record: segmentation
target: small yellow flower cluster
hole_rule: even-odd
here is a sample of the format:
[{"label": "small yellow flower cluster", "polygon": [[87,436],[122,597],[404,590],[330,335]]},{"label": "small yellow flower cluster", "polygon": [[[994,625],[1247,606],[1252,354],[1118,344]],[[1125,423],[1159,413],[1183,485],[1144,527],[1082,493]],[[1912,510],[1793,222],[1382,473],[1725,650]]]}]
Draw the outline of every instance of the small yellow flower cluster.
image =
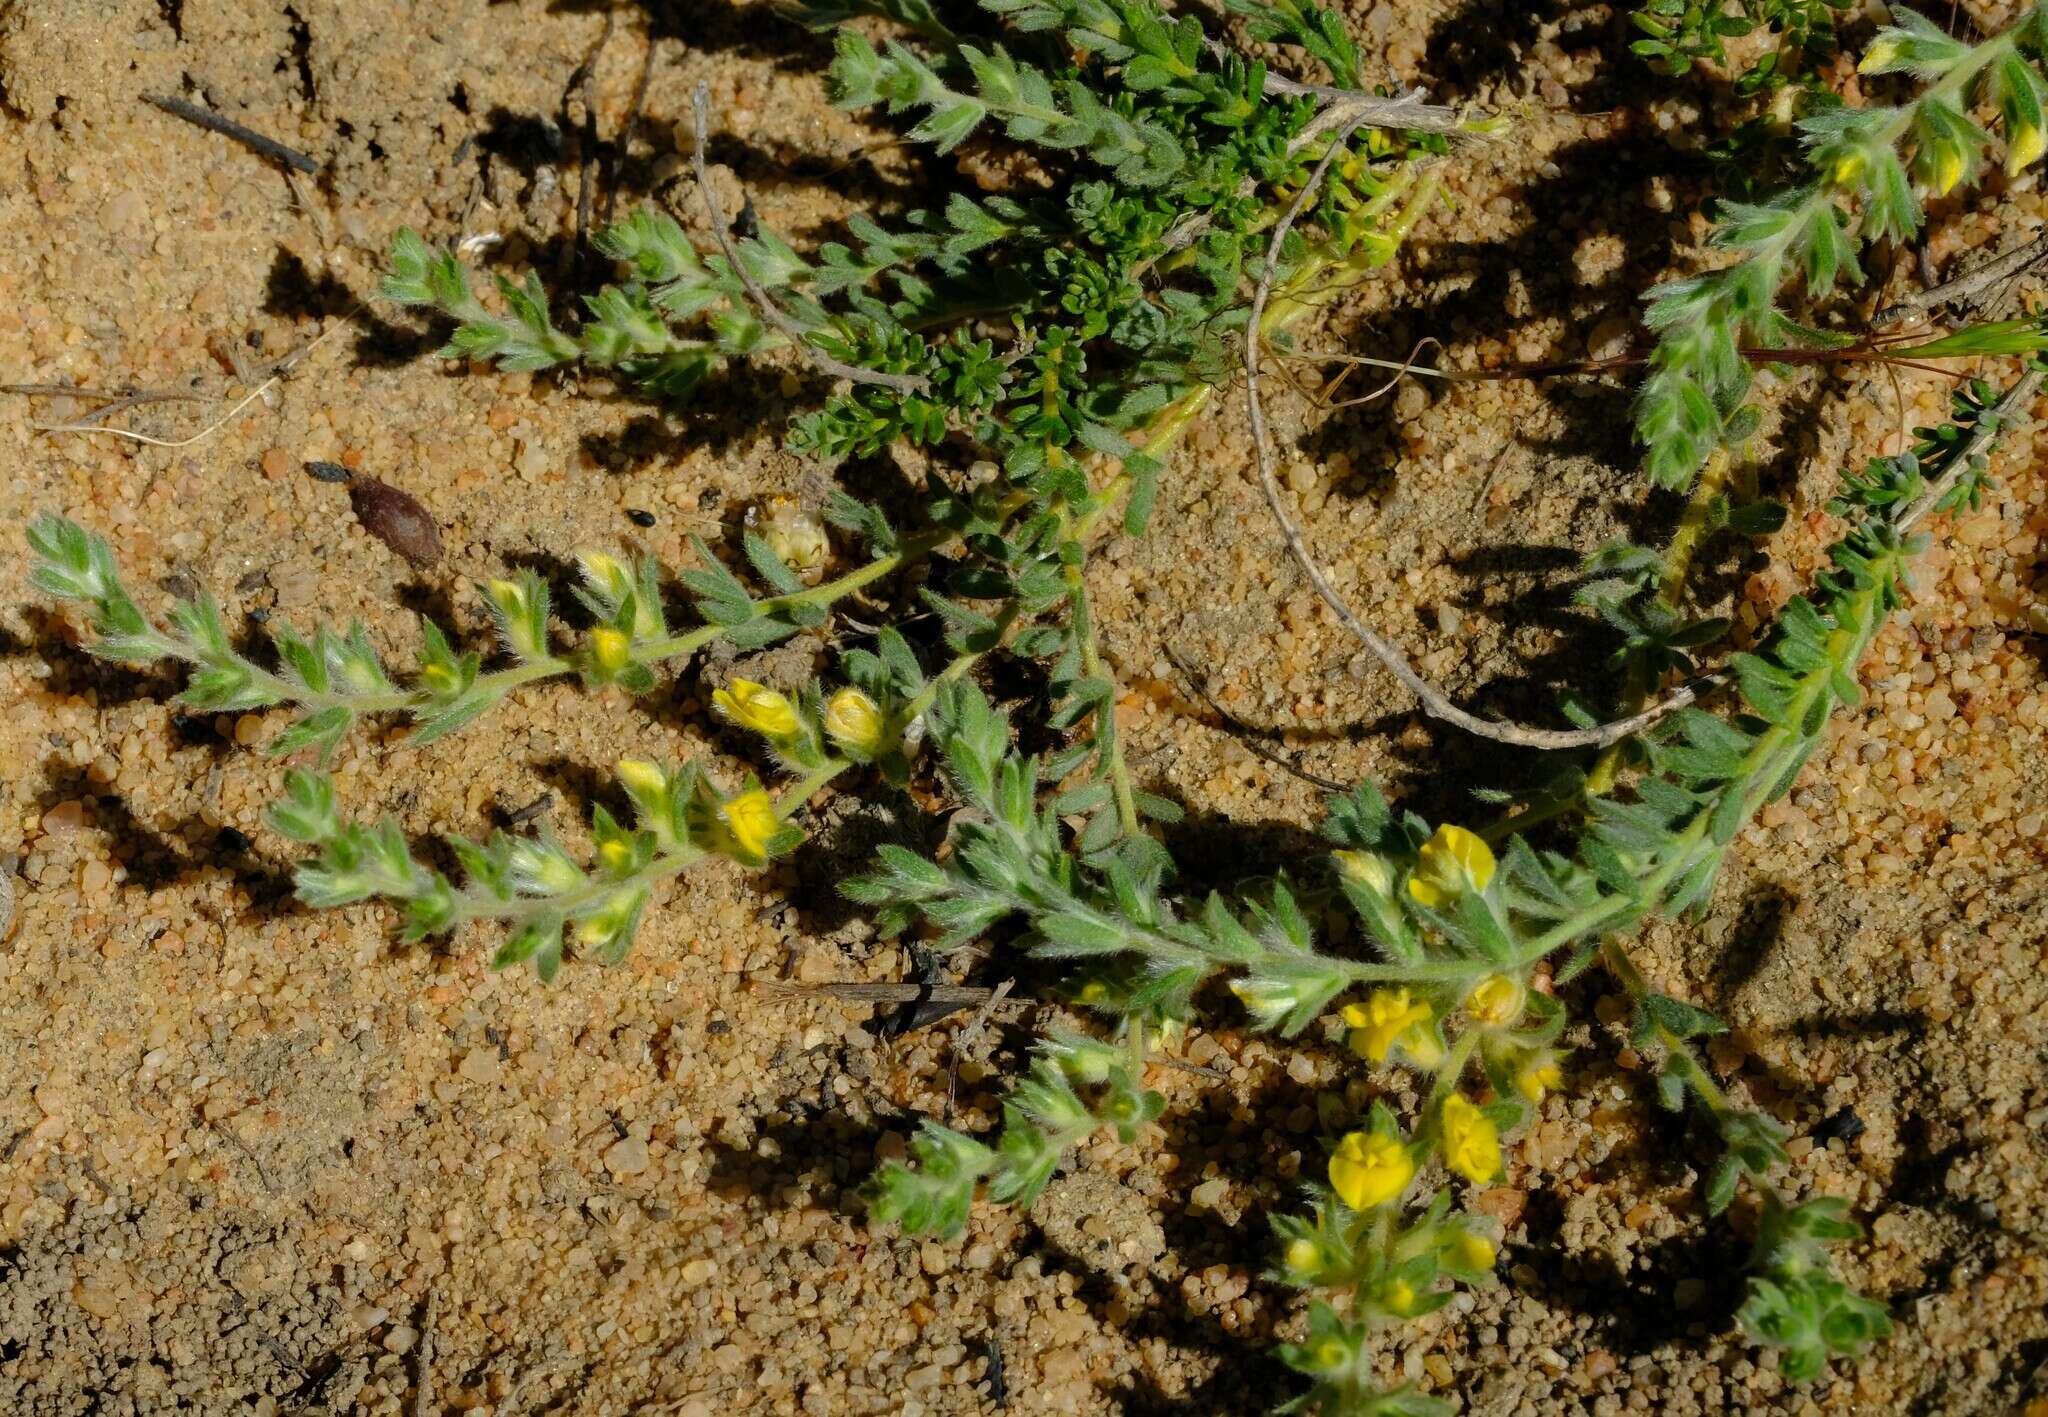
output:
[{"label": "small yellow flower cluster", "polygon": [[[1397,1200],[1406,1192],[1417,1171],[1416,1146],[1386,1130],[1353,1130],[1342,1138],[1328,1162],[1327,1175],[1332,1190],[1351,1210],[1362,1211]],[[1446,1098],[1440,1108],[1441,1149],[1447,1167],[1474,1183],[1487,1183],[1503,1173],[1497,1126],[1484,1110],[1455,1091]]]},{"label": "small yellow flower cluster", "polygon": [[[714,708],[728,720],[767,739],[776,748],[787,753],[801,748],[808,737],[803,715],[788,697],[751,680],[734,679],[727,687],[714,692]],[[892,727],[881,708],[866,692],[851,686],[838,690],[825,704],[821,719],[826,736],[839,750],[857,760],[870,761],[886,752]]]}]

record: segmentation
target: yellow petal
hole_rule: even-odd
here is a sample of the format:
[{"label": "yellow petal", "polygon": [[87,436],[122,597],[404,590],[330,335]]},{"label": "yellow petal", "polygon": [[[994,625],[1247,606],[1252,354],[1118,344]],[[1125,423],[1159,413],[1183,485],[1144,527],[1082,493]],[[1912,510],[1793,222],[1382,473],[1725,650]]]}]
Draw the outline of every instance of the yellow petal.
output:
[{"label": "yellow petal", "polygon": [[1899,52],[1899,46],[1896,41],[1888,39],[1880,39],[1871,45],[1858,65],[1858,73],[1867,75],[1878,72],[1890,65],[1896,58]]},{"label": "yellow petal", "polygon": [[1538,1059],[1527,1064],[1516,1074],[1515,1083],[1517,1091],[1531,1103],[1539,1102],[1548,1091],[1561,1087],[1563,1081],[1560,1067],[1556,1061],[1551,1059]]},{"label": "yellow petal", "polygon": [[1935,195],[1944,195],[1953,189],[1962,177],[1965,166],[1964,156],[1960,148],[1952,145],[1945,145],[1935,158],[1932,184]]},{"label": "yellow petal", "polygon": [[1476,1106],[1460,1094],[1454,1093],[1444,1101],[1442,1109],[1443,1146],[1446,1163],[1452,1170],[1472,1181],[1483,1183],[1497,1176],[1501,1169],[1497,1130],[1493,1122]]},{"label": "yellow petal", "polygon": [[1432,1016],[1428,1003],[1411,998],[1407,988],[1375,990],[1364,1003],[1347,1005],[1341,1015],[1352,1030],[1347,1040],[1353,1051],[1373,1062],[1384,1062],[1396,1042],[1407,1043],[1403,1036],[1419,1025],[1427,1024]]},{"label": "yellow petal", "polygon": [[1512,1023],[1521,1014],[1524,997],[1522,986],[1507,975],[1495,974],[1483,978],[1465,998],[1465,1009],[1479,1022],[1490,1027],[1502,1027]]},{"label": "yellow petal", "polygon": [[1398,1197],[1413,1178],[1415,1167],[1413,1159],[1398,1138],[1378,1133],[1353,1132],[1344,1137],[1329,1162],[1328,1175],[1331,1186],[1348,1207],[1354,1210],[1367,1210]]},{"label": "yellow petal", "polygon": [[2005,168],[2008,175],[2015,175],[2041,157],[2048,148],[2048,131],[2035,126],[2023,126],[2010,132],[2008,136],[2008,149]]},{"label": "yellow petal", "polygon": [[729,835],[742,856],[756,861],[765,859],[768,845],[781,826],[773,800],[765,790],[755,789],[744,793],[725,804],[722,812]]},{"label": "yellow petal", "polygon": [[794,707],[785,696],[756,682],[735,678],[729,686],[714,692],[714,708],[737,725],[772,739],[789,738],[799,730],[799,721]]},{"label": "yellow petal", "polygon": [[623,632],[608,626],[600,626],[591,632],[592,655],[595,665],[607,675],[615,675],[625,669],[630,662],[630,640]]},{"label": "yellow petal", "polygon": [[1483,839],[1460,826],[1441,825],[1418,852],[1418,864],[1408,886],[1411,896],[1428,908],[1444,909],[1467,890],[1485,891],[1496,870],[1495,857]]},{"label": "yellow petal", "polygon": [[1478,1271],[1491,1270],[1497,1259],[1497,1248],[1491,1241],[1473,1231],[1465,1231],[1460,1234],[1457,1244],[1457,1259],[1467,1268]]}]

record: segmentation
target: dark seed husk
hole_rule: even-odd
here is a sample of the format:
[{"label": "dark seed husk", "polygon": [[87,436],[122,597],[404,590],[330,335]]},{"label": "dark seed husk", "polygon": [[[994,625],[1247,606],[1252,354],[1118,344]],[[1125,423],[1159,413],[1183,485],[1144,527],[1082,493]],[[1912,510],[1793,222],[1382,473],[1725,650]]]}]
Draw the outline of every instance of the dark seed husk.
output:
[{"label": "dark seed husk", "polygon": [[441,541],[436,524],[421,503],[409,494],[374,478],[356,475],[347,483],[355,515],[367,531],[421,570],[437,562],[441,554]]}]

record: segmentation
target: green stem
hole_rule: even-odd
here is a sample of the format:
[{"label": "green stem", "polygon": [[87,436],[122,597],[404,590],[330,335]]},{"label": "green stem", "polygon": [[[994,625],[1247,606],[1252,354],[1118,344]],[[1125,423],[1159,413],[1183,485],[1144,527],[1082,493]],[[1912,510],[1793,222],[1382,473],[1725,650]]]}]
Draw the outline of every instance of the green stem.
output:
[{"label": "green stem", "polygon": [[[799,608],[828,606],[953,540],[954,532],[944,530],[927,532],[905,538],[899,549],[877,558],[847,574],[804,591],[755,602],[767,614]],[[728,632],[731,627],[707,625],[684,634],[644,642],[633,647],[632,656],[635,661],[649,666],[662,660],[688,654]]]},{"label": "green stem", "polygon": [[1085,583],[1085,552],[1083,560],[1068,563],[1064,568],[1075,636],[1078,643],[1084,676],[1107,680],[1111,688],[1093,716],[1097,755],[1109,777],[1122,831],[1128,837],[1137,835],[1140,829],[1131,781],[1115,719],[1117,690],[1115,676],[1108,670],[1101,655]]},{"label": "green stem", "polygon": [[[1716,448],[1697,477],[1664,558],[1664,572],[1659,582],[1656,603],[1674,612],[1683,599],[1685,587],[1700,544],[1710,524],[1712,504],[1726,484],[1732,459],[1728,448]],[[1627,741],[1619,740],[1603,749],[1588,775],[1579,799],[1604,795],[1613,789]],[[1654,686],[1633,673],[1620,714],[1627,717],[1641,711]]]},{"label": "green stem", "polygon": [[[1825,662],[1805,677],[1782,719],[1759,732],[1739,771],[1720,790],[1744,794],[1740,816],[1745,822],[1753,815],[1806,739],[1791,725],[1803,723],[1817,700],[1829,693],[1835,676],[1860,662],[1882,620],[1875,610],[1880,591],[1875,584],[1859,593],[1850,604],[1850,610],[1829,638]],[[1707,852],[1720,849],[1709,834],[1715,806],[1705,803],[1664,852],[1661,863],[1644,878],[1636,896],[1607,895],[1533,939],[1513,963],[1513,968],[1525,968],[1567,944],[1653,907],[1673,884],[1696,866]]]}]

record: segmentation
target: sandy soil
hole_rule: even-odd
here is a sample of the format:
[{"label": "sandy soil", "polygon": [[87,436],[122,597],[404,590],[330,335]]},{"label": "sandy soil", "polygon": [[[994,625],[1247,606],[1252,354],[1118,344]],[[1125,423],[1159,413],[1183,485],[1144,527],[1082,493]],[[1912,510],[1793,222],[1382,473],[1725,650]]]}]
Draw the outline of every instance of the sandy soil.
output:
[{"label": "sandy soil", "polygon": [[[1028,1216],[982,1207],[961,1244],[912,1243],[867,1228],[854,1187],[926,1115],[944,1112],[959,1020],[892,1038],[862,1008],[765,998],[751,982],[902,979],[910,962],[834,901],[832,881],[916,809],[825,804],[819,844],[764,879],[707,869],[666,893],[624,968],[569,967],[553,987],[484,970],[491,939],[405,949],[382,908],[310,913],[290,901],[288,847],[260,825],[283,771],[256,751],[282,716],[186,716],[165,703],[175,680],[90,661],[71,619],[29,594],[13,531],[0,555],[0,858],[18,905],[0,952],[0,1408],[11,1413],[1254,1413],[1289,1385],[1265,1351],[1300,1310],[1264,1278],[1266,1217],[1319,1162],[1317,1095],[1370,1090],[1328,1038],[1297,1055],[1223,1027],[1187,1045],[1221,1079],[1162,1073],[1173,1107],[1145,1145],[1088,1147]],[[393,230],[506,236],[493,259],[568,280],[577,184],[590,171],[599,208],[652,195],[692,208],[672,131],[700,77],[726,118],[712,154],[781,230],[815,240],[850,202],[889,204],[951,179],[821,101],[823,43],[738,0],[624,4],[594,66],[596,149],[572,78],[606,31],[597,4],[300,0],[0,0],[0,379],[245,392],[266,362],[320,339],[280,387],[184,447],[35,432],[84,404],[0,402],[0,523],[60,509],[108,533],[146,606],[211,586],[237,626],[359,616],[402,659],[425,611],[479,635],[474,579],[594,543],[688,560],[687,535],[725,536],[760,496],[817,497],[825,475],[779,448],[779,423],[808,385],[784,371],[736,372],[704,406],[670,415],[593,386],[445,368],[410,321],[360,302]],[[1713,1060],[1730,1082],[1802,1133],[1791,1188],[1849,1196],[1874,1233],[1847,1264],[1898,1316],[1893,1339],[1810,1387],[1789,1386],[1732,1332],[1747,1218],[1708,1222],[1697,1198],[1708,1143],[1657,1113],[1597,980],[1578,989],[1574,1086],[1517,1145],[1509,1178],[1474,1201],[1507,1224],[1510,1280],[1402,1333],[1386,1363],[1477,1412],[2008,1412],[2048,1393],[2048,1027],[2041,829],[2048,802],[2042,639],[2024,636],[2048,513],[2032,435],[2015,435],[1984,511],[1942,528],[1912,600],[1865,667],[1870,706],[1845,717],[1793,796],[1745,834],[1705,921],[1650,930],[1641,953],[1656,977],[1735,1021]],[[1311,344],[1395,355],[1432,333],[1462,359],[1551,358],[1617,342],[1642,287],[1699,256],[1696,97],[1657,97],[1625,54],[1621,6],[1356,0],[1349,8],[1387,71],[1462,100],[1527,104],[1517,138],[1457,164],[1460,213],[1426,227],[1399,273],[1349,296]],[[1320,613],[1258,507],[1234,409],[1203,426],[1176,461],[1152,536],[1107,557],[1097,579],[1140,777],[1191,808],[1173,841],[1197,881],[1301,859],[1319,795],[1226,734],[1171,662],[1321,775],[1381,780],[1433,813],[1474,814],[1469,785],[1532,783],[1541,769],[1430,728]],[[1346,584],[1465,702],[1543,716],[1561,685],[1597,681],[1602,641],[1568,603],[1578,557],[1626,525],[1657,534],[1674,515],[1627,471],[1625,389],[1507,385],[1401,397],[1328,417],[1291,394],[1275,410],[1315,541]],[[358,734],[337,761],[343,800],[419,833],[481,830],[544,793],[568,836],[621,753],[736,760],[696,665],[643,702],[545,685],[452,742]],[[1831,530],[1819,509],[1836,468],[1897,431],[1888,378],[1795,381],[1765,485],[1795,507],[1769,554],[1723,548],[1704,590],[1749,627],[1805,580]],[[308,458],[340,460],[416,494],[441,525],[447,556],[417,573],[352,523],[344,493],[298,471]],[[2033,235],[2045,208],[2032,176],[1938,211],[1935,267]],[[139,101],[184,92],[321,160],[296,197],[273,165]],[[959,1061],[955,1120],[985,1124],[1037,1011],[1018,1010]],[[205,428],[220,406],[157,402],[116,420],[171,441]],[[750,667],[793,679],[823,658],[807,641]],[[845,475],[883,490],[922,471],[878,461]],[[1917,418],[1938,412],[1939,380],[1903,375]],[[641,123],[620,137],[653,42]]]}]

